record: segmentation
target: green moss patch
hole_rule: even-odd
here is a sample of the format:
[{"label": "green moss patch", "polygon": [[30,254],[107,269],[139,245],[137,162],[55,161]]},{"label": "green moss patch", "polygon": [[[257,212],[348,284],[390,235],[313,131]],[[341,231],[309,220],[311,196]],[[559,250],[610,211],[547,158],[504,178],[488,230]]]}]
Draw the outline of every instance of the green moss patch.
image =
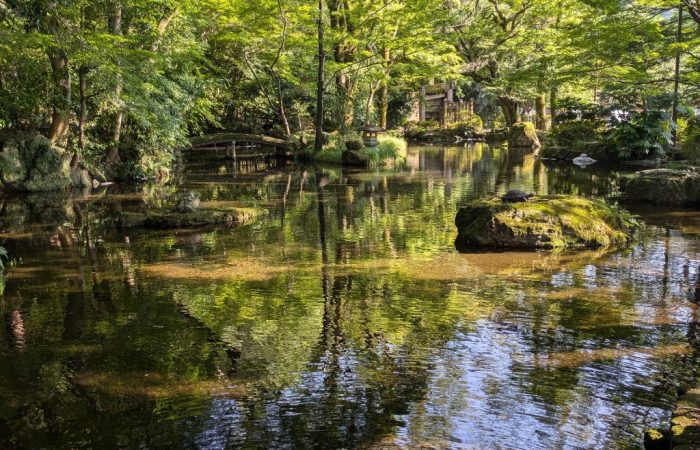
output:
[{"label": "green moss patch", "polygon": [[138,212],[124,212],[120,218],[120,225],[125,228],[138,227],[157,229],[192,228],[214,225],[241,225],[250,223],[267,215],[267,211],[259,208],[237,208],[203,208],[198,210],[186,212],[180,212],[169,210],[155,210],[142,213]]},{"label": "green moss patch", "polygon": [[459,251],[477,247],[532,249],[596,249],[622,246],[631,242],[635,231],[641,224],[627,212],[614,208],[599,200],[591,200],[574,196],[551,196],[535,198],[528,202],[520,203],[504,203],[499,199],[477,200],[460,209],[457,215],[456,222],[459,233],[456,244]]},{"label": "green moss patch", "polygon": [[519,122],[512,125],[508,136],[509,146],[516,148],[537,148],[541,146],[535,125],[529,122]]},{"label": "green moss patch", "polygon": [[71,186],[70,167],[70,154],[63,149],[55,146],[46,138],[39,136],[29,140],[7,141],[3,152],[0,152],[0,180],[4,189],[9,191],[28,192],[42,192],[66,189]]}]

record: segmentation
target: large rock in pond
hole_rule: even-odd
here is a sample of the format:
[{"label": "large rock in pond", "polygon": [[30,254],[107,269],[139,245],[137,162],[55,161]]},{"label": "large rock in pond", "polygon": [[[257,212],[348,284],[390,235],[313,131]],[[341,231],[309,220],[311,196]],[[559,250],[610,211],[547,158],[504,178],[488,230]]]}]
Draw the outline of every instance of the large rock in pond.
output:
[{"label": "large rock in pond", "polygon": [[596,249],[621,246],[631,242],[634,232],[640,225],[629,213],[614,208],[599,200],[591,200],[574,196],[551,196],[535,198],[523,203],[506,203],[498,199],[477,200],[460,209],[456,218],[456,223],[459,233],[456,243],[457,249],[461,251],[482,247],[518,249]]},{"label": "large rock in pond", "polygon": [[512,125],[510,129],[508,139],[510,147],[517,148],[539,148],[541,145],[535,125],[529,122],[519,122]]},{"label": "large rock in pond", "polygon": [[700,174],[692,171],[661,169],[640,171],[632,178],[626,181],[623,186],[624,194],[623,199],[630,203],[649,203],[657,205],[680,206],[687,206],[700,205]]},{"label": "large rock in pond", "polygon": [[31,192],[41,192],[65,189],[73,185],[70,166],[71,155],[65,150],[52,144],[47,138],[40,136],[27,139],[5,140],[0,155],[0,179],[3,189],[8,191]]},{"label": "large rock in pond", "polygon": [[195,210],[184,212],[176,210],[160,209],[143,212],[123,212],[119,219],[119,225],[124,228],[143,228],[160,229],[195,228],[216,225],[242,225],[250,223],[268,214],[266,210],[258,208],[224,207],[211,208],[203,207]]}]

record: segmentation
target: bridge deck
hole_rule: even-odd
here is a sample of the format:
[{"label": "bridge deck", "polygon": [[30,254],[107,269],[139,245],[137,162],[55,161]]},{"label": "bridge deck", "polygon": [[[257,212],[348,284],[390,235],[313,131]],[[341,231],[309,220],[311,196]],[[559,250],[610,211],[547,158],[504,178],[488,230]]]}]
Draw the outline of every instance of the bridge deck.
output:
[{"label": "bridge deck", "polygon": [[199,149],[219,144],[231,144],[232,142],[243,143],[251,143],[263,146],[286,150],[290,150],[292,146],[290,142],[268,136],[240,133],[218,133],[210,135],[194,137],[189,140],[193,149]]}]

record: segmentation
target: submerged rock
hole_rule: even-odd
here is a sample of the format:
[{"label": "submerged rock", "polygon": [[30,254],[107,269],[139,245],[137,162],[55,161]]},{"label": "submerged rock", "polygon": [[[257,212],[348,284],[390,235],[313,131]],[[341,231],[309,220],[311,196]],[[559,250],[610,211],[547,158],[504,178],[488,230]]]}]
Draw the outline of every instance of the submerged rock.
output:
[{"label": "submerged rock", "polygon": [[214,225],[244,225],[262,217],[267,214],[266,210],[258,208],[247,208],[232,207],[228,208],[203,208],[186,212],[174,210],[156,210],[144,212],[123,212],[119,220],[119,225],[125,228],[140,227],[158,229],[193,228]]},{"label": "submerged rock", "polygon": [[512,125],[510,129],[508,140],[509,140],[509,146],[515,148],[538,148],[541,146],[535,125],[529,122],[519,122]]},{"label": "submerged rock", "polygon": [[512,248],[519,249],[594,249],[621,246],[631,242],[634,232],[640,225],[629,213],[613,208],[602,201],[582,198],[574,196],[552,196],[533,198],[529,202],[515,203],[506,203],[498,199],[477,200],[460,209],[456,218],[456,223],[459,233],[456,243],[458,250],[463,251],[476,247]]},{"label": "submerged rock", "polygon": [[624,200],[631,203],[649,203],[657,205],[682,206],[700,205],[700,174],[691,171],[662,169],[640,171],[632,178],[626,181],[623,187],[624,191]]}]

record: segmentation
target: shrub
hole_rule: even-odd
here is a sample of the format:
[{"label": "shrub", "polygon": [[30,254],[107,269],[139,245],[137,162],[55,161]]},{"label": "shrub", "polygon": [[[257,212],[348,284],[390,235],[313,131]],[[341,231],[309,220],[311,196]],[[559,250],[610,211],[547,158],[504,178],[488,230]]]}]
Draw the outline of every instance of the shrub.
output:
[{"label": "shrub", "polygon": [[557,145],[567,147],[575,147],[580,143],[588,141],[593,141],[602,140],[605,129],[605,125],[603,121],[584,120],[579,121],[573,121],[561,123],[555,126],[552,131],[550,137]]},{"label": "shrub", "polygon": [[401,163],[405,161],[407,156],[407,144],[405,140],[399,138],[388,136],[379,137],[379,145],[376,147],[365,147],[361,152],[372,164],[381,165],[389,161]]},{"label": "shrub", "polygon": [[477,115],[473,115],[465,120],[449,124],[447,127],[449,130],[453,130],[462,135],[470,134],[474,132],[481,132],[483,129],[483,122],[481,118]]},{"label": "shrub", "polygon": [[364,147],[364,143],[362,139],[357,138],[353,138],[346,141],[345,143],[347,150],[351,150],[358,151],[363,149]]},{"label": "shrub", "polygon": [[406,159],[407,155],[407,143],[405,140],[394,137],[387,136],[379,138],[379,144],[376,148],[379,160],[388,159]]},{"label": "shrub", "polygon": [[663,157],[671,142],[670,118],[667,112],[658,110],[645,110],[639,113],[634,113],[621,120],[613,120],[610,127],[605,134],[605,140],[609,150],[613,154],[619,159],[623,160],[636,159],[643,159],[651,157]]},{"label": "shrub", "polygon": [[682,156],[694,162],[700,162],[700,117],[694,117],[689,119],[688,119],[683,129],[679,131],[680,144]]}]

